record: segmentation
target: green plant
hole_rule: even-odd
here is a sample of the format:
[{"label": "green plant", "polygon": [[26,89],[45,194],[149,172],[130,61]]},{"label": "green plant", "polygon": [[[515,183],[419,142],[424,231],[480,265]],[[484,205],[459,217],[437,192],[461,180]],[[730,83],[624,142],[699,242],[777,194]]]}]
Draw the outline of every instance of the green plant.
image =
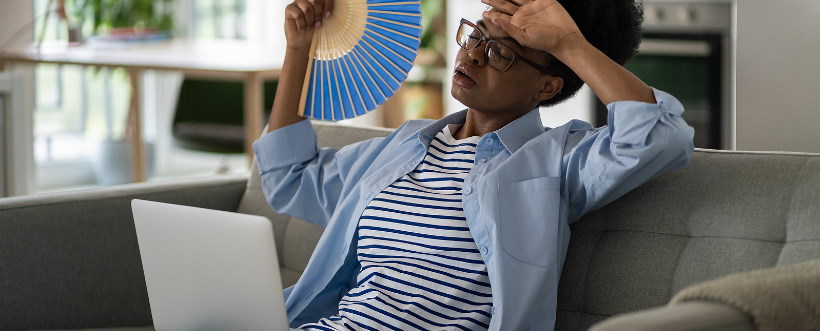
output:
[{"label": "green plant", "polygon": [[151,29],[162,31],[173,31],[173,8],[176,0],[66,0],[66,4],[77,26],[89,31],[93,34],[104,33],[111,29],[124,28],[131,28],[136,30]]},{"label": "green plant", "polygon": [[433,0],[421,1],[421,6],[422,18],[421,23],[422,29],[420,39],[420,48],[415,63],[421,70],[424,76],[423,80],[429,80],[436,71],[445,65],[445,60],[443,55],[443,51],[446,47],[445,1]]},{"label": "green plant", "polygon": [[439,44],[443,34],[443,18],[445,5],[445,1],[431,1],[422,1],[421,5],[422,19],[421,23],[422,27],[422,31],[420,41],[420,48],[436,48],[440,46]]}]

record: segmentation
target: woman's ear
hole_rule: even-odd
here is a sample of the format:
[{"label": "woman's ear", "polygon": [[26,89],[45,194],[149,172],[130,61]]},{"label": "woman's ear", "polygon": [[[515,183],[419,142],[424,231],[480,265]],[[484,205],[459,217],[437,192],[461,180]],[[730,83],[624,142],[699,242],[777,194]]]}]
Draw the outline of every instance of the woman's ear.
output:
[{"label": "woman's ear", "polygon": [[536,98],[539,103],[545,100],[551,99],[560,92],[563,87],[564,82],[562,78],[557,76],[548,75],[544,75],[545,79],[543,85],[536,93]]}]

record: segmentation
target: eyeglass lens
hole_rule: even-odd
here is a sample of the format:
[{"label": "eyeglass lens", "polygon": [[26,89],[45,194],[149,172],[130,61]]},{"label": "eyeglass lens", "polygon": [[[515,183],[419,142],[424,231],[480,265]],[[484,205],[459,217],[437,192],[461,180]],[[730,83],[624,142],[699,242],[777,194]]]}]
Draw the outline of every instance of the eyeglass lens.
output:
[{"label": "eyeglass lens", "polygon": [[481,31],[466,23],[462,23],[459,28],[457,35],[457,40],[459,45],[466,50],[471,50],[478,46],[484,39],[487,43],[485,50],[486,58],[490,66],[500,71],[506,71],[511,65],[515,57],[515,53],[507,46],[493,40],[489,40],[484,37]]}]

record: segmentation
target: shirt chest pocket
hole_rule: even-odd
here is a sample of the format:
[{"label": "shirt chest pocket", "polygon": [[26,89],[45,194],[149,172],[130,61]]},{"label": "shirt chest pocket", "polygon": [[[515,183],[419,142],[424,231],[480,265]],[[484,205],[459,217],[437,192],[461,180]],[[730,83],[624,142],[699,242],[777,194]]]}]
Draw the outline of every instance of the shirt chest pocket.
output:
[{"label": "shirt chest pocket", "polygon": [[560,177],[540,177],[518,182],[501,182],[499,188],[498,210],[499,234],[501,246],[512,258],[524,263],[542,267],[546,267],[556,263],[556,258],[558,243],[560,196]]}]

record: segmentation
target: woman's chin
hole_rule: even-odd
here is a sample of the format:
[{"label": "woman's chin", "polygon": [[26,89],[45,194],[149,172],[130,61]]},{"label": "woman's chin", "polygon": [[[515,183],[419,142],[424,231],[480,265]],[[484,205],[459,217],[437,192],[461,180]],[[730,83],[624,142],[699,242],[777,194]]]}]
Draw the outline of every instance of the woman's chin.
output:
[{"label": "woman's chin", "polygon": [[462,104],[470,108],[475,108],[476,104],[480,104],[472,94],[467,91],[459,87],[454,85],[451,89],[451,96]]}]

